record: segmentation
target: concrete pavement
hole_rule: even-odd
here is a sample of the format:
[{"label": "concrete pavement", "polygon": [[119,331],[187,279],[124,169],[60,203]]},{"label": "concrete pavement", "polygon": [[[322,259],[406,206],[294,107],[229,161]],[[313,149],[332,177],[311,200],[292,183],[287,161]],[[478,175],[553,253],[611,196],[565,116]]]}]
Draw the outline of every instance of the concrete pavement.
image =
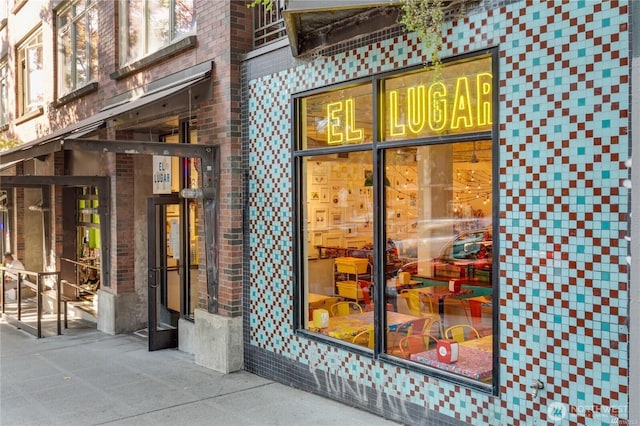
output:
[{"label": "concrete pavement", "polygon": [[0,426],[67,425],[288,425],[324,426],[331,425],[398,425],[380,417],[319,396],[283,385],[246,372],[223,374],[196,365],[191,355],[175,350],[148,352],[145,339],[134,335],[108,335],[95,330],[95,324],[81,320],[73,320],[63,336],[49,336],[39,339],[0,320]]}]

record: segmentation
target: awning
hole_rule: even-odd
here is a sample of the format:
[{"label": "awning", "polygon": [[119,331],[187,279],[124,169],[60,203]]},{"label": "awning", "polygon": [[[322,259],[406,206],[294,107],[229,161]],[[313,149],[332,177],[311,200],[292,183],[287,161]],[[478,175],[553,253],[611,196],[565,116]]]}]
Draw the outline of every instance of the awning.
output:
[{"label": "awning", "polygon": [[101,127],[108,120],[123,114],[136,110],[185,91],[210,77],[212,64],[206,63],[192,68],[194,72],[184,78],[184,71],[180,73],[181,79],[172,81],[161,87],[146,91],[137,96],[131,96],[120,102],[103,109],[92,116],[42,137],[0,153],[0,171],[20,161],[49,154],[63,149],[63,139],[74,138],[79,138]]},{"label": "awning", "polygon": [[382,29],[397,25],[399,8],[402,0],[288,0],[282,13],[290,43],[291,50],[294,57],[314,53],[333,45],[360,37]]}]

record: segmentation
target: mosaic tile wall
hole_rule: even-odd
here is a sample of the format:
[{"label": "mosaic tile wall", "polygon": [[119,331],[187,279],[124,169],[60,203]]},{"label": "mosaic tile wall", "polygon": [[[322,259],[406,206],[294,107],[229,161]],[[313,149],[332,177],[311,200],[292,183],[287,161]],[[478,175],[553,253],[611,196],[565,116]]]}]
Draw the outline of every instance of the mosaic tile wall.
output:
[{"label": "mosaic tile wall", "polygon": [[[447,29],[446,57],[499,46],[500,186],[500,395],[495,397],[294,335],[293,324],[292,181],[291,170],[291,94],[426,61],[419,44],[412,36],[384,34],[370,44],[312,60],[292,60],[288,51],[274,54],[285,64],[279,72],[246,80],[248,195],[248,251],[245,298],[246,360],[249,369],[275,378],[413,424],[446,423],[442,415],[471,424],[503,425],[522,424],[605,424],[628,417],[628,271],[626,266],[628,194],[620,185],[627,175],[630,80],[629,7],[627,2],[572,1],[564,2],[517,2],[499,7],[480,8]],[[528,389],[535,378],[546,383],[535,399]]]}]

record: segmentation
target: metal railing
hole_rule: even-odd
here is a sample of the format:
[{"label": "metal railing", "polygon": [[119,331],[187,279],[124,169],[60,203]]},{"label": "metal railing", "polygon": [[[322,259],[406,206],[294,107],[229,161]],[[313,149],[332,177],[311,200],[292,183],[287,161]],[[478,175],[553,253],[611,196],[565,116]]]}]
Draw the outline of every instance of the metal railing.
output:
[{"label": "metal railing", "polygon": [[[1,299],[0,308],[3,315],[7,318],[8,322],[34,335],[39,338],[43,337],[42,330],[43,298],[43,293],[45,289],[45,282],[49,281],[52,287],[55,288],[57,305],[56,314],[57,334],[62,335],[61,322],[61,294],[60,275],[59,271],[47,272],[37,272],[8,268],[0,266],[1,282],[1,291],[0,295]],[[24,302],[22,293],[25,288],[29,288],[35,291],[36,295],[36,326],[31,325],[23,320],[23,306]],[[6,291],[8,282],[16,282],[16,317],[14,318],[6,312]]]},{"label": "metal railing", "polygon": [[254,47],[257,48],[276,41],[286,37],[286,33],[282,11],[279,1],[274,1],[271,9],[267,10],[267,6],[261,5],[256,5],[254,8]]}]

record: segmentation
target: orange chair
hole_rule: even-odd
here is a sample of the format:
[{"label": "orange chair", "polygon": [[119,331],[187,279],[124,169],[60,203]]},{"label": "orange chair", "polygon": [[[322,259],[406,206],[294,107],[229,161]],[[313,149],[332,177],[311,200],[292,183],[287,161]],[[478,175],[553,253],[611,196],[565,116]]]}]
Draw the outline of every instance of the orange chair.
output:
[{"label": "orange chair", "polygon": [[436,344],[437,346],[438,339],[430,334],[411,334],[401,339],[399,343],[400,356],[406,359],[410,358],[411,354],[422,352],[430,349],[432,341],[434,344],[434,348]]}]

